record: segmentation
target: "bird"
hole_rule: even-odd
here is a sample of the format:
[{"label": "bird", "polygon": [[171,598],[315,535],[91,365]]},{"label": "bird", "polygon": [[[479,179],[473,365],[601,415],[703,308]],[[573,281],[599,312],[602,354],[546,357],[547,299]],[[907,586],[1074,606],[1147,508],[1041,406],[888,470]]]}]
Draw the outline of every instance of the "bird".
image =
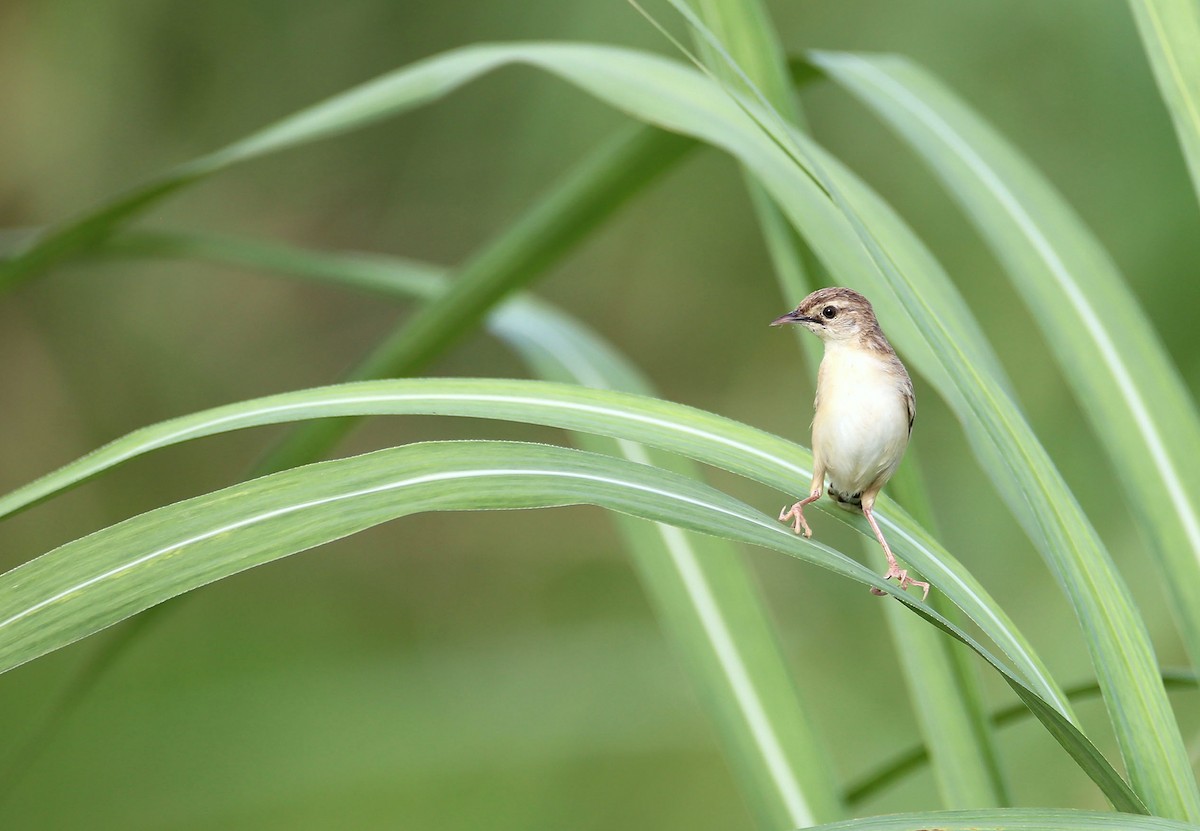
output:
[{"label": "bird", "polygon": [[[812,532],[804,516],[803,507],[821,498],[828,475],[828,494],[840,508],[862,511],[888,560],[886,580],[897,579],[900,590],[915,586],[923,589],[923,601],[928,598],[929,584],[915,579],[899,565],[873,514],[875,499],[898,468],[909,441],[915,417],[915,398],[911,378],[881,329],[870,301],[858,292],[842,287],[827,287],[807,295],[794,310],[772,321],[770,325],[800,324],[824,341],[824,355],[819,368],[812,426],[813,477],[809,495],[781,511],[779,521],[791,522],[794,532],[811,538]],[[882,596],[887,593],[872,586],[871,593]]]}]

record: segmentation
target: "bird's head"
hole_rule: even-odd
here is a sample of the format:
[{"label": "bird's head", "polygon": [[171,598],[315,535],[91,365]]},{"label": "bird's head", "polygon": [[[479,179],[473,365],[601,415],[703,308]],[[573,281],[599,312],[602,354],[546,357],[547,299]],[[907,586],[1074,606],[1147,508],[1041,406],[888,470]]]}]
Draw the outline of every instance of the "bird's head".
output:
[{"label": "bird's head", "polygon": [[871,304],[864,296],[850,289],[839,287],[830,287],[818,290],[809,295],[792,311],[774,320],[772,326],[795,323],[801,324],[826,342],[852,341],[874,334],[879,328]]}]

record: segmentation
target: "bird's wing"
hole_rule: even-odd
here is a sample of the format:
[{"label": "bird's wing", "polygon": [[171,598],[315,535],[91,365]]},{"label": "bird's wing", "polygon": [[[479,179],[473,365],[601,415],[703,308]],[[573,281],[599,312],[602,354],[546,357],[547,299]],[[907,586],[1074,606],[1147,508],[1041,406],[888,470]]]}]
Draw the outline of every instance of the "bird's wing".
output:
[{"label": "bird's wing", "polygon": [[905,382],[903,386],[903,393],[908,415],[908,430],[910,437],[915,417],[915,398],[913,386],[911,381],[906,372],[905,377]]}]

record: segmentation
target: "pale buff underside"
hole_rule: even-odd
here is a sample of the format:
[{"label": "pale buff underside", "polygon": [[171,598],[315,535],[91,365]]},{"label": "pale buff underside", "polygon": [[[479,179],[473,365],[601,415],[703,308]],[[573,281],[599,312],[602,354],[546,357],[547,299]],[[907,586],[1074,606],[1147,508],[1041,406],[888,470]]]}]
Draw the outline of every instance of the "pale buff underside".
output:
[{"label": "pale buff underside", "polygon": [[837,492],[849,496],[880,488],[894,473],[907,446],[910,430],[911,383],[895,356],[828,341],[818,377],[817,403],[812,432],[814,459],[825,466],[829,484]]}]

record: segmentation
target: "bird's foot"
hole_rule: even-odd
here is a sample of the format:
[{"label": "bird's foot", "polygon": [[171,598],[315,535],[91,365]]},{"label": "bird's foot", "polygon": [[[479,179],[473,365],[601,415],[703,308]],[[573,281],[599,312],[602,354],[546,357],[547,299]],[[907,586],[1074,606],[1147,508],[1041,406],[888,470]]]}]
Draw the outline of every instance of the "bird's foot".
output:
[{"label": "bird's foot", "polygon": [[[910,586],[916,586],[922,588],[923,592],[922,600],[926,601],[929,593],[930,587],[929,583],[916,580],[909,575],[907,570],[899,568],[897,564],[893,562],[884,578],[886,581],[895,578],[899,581],[898,585],[902,591],[906,590]],[[887,593],[875,587],[871,587],[870,592],[875,595],[880,596],[886,596]]]},{"label": "bird's foot", "polygon": [[812,537],[812,532],[807,522],[804,517],[802,508],[805,501],[798,501],[789,508],[785,507],[781,512],[778,519],[782,522],[787,522],[794,518],[793,529],[796,534],[802,534],[807,538]]}]

